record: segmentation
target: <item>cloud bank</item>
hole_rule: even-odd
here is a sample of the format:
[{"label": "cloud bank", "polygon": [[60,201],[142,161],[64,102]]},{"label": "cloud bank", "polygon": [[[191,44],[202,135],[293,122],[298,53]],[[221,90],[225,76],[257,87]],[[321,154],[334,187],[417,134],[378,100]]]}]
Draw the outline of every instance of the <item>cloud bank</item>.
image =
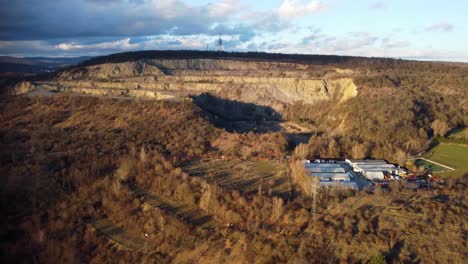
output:
[{"label": "cloud bank", "polygon": [[[340,9],[341,0],[283,0],[278,3],[261,8],[245,0],[220,0],[195,4],[189,1],[177,0],[44,0],[0,0],[0,55],[27,56],[63,56],[100,55],[125,51],[159,49],[184,49],[215,50],[219,33],[223,35],[224,49],[234,51],[254,51],[372,56],[387,56],[398,57],[423,55],[436,58],[445,54],[457,54],[461,52],[445,52],[429,48],[421,49],[420,53],[411,41],[400,36],[395,36],[391,33],[369,31],[364,27],[358,31],[354,30],[335,32],[329,32],[326,25],[314,25]],[[455,25],[448,23],[427,23],[425,27],[419,27],[419,31],[429,35],[444,34],[455,31]],[[353,5],[371,11],[389,8],[393,2],[371,1],[364,4],[357,0]],[[328,21],[339,24],[344,30],[348,24],[337,18]]]}]

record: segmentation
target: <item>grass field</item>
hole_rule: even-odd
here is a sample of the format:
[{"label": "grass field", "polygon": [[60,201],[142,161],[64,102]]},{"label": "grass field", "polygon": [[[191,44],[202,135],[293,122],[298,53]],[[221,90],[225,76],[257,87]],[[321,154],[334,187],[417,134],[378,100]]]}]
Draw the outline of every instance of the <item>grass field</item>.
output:
[{"label": "grass field", "polygon": [[431,167],[433,172],[434,173],[443,172],[447,170],[449,170],[448,169],[437,165],[429,162],[425,160],[420,159],[416,159],[415,163],[417,166],[421,166],[422,165],[426,167]]},{"label": "grass field", "polygon": [[[431,150],[424,155],[424,158],[435,161],[450,167],[455,168],[455,171],[446,171],[444,168],[444,172],[438,173],[442,176],[448,176],[452,175],[457,176],[461,176],[468,172],[468,147],[460,145],[448,143],[441,143],[436,147]],[[437,174],[437,170],[433,172]],[[436,164],[432,166],[435,168]]]}]

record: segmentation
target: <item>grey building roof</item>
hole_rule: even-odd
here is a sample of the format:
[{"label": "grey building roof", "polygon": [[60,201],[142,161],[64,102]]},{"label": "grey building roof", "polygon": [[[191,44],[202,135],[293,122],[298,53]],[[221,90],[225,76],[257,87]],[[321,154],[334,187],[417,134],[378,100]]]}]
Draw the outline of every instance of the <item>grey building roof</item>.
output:
[{"label": "grey building roof", "polygon": [[334,173],[338,173],[342,172],[343,173],[345,172],[344,168],[326,167],[325,168],[321,167],[314,167],[310,168],[306,168],[307,171],[312,172],[317,172]]},{"label": "grey building roof", "polygon": [[384,160],[374,160],[370,159],[362,160],[348,159],[345,161],[348,161],[353,164],[375,164],[377,163],[386,164],[388,163]]},{"label": "grey building roof", "polygon": [[324,187],[330,187],[345,188],[358,189],[358,187],[357,183],[349,181],[341,181],[343,182],[337,181],[330,181],[328,182],[320,182],[320,185]]},{"label": "grey building roof", "polygon": [[340,164],[336,163],[306,163],[303,165],[307,168],[341,168],[342,166]]}]

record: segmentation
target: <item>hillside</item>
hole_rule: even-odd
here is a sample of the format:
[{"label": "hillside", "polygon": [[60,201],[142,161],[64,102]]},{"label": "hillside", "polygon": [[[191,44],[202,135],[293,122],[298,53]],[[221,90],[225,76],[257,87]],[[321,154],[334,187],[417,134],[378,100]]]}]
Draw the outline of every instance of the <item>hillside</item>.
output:
[{"label": "hillside", "polygon": [[[1,230],[2,263],[116,263],[381,263],[464,263],[466,256],[467,177],[461,173],[446,173],[445,184],[434,183],[427,188],[413,188],[402,181],[394,181],[385,188],[378,184],[363,190],[319,189],[315,201],[298,180],[296,168],[300,158],[382,158],[403,165],[409,157],[431,148],[436,140],[465,140],[465,136],[456,136],[468,123],[466,112],[468,80],[468,68],[462,65],[383,59],[331,56],[175,51],[147,51],[99,57],[48,75],[26,79],[6,88],[10,94],[0,96],[0,156]],[[436,152],[433,157],[442,162],[445,152]],[[466,157],[458,157],[453,165],[460,166]]]},{"label": "hillside", "polygon": [[[272,121],[292,121],[315,133],[316,142],[336,146],[328,153],[311,151],[310,155],[323,157],[352,156],[383,158],[402,163],[406,156],[418,153],[428,148],[430,139],[439,132],[434,129],[434,125],[442,126],[449,130],[466,126],[467,86],[467,68],[457,64],[409,61],[389,59],[308,55],[296,55],[257,53],[240,53],[181,51],[144,51],[117,54],[91,59],[77,66],[73,66],[56,73],[54,77],[31,83],[21,83],[9,91],[14,94],[28,93],[50,95],[57,92],[73,93],[112,97],[122,97],[171,100],[185,100],[190,97],[220,126],[234,127],[239,131],[246,131],[256,125],[238,123],[242,121]],[[257,124],[261,130],[268,130],[263,124]],[[207,101],[204,93],[213,96]],[[359,147],[353,153],[352,149],[357,143]],[[312,150],[316,143],[310,142]],[[222,122],[228,116],[229,122]]]},{"label": "hillside", "polygon": [[193,102],[134,100],[59,95],[54,97],[6,98],[1,101],[1,126],[2,216],[2,247],[8,250],[2,257],[7,262],[29,262],[35,259],[60,262],[95,262],[106,263],[119,258],[128,262],[189,263],[196,259],[201,263],[292,262],[296,263],[367,262],[380,256],[390,261],[415,262],[462,263],[465,256],[464,219],[466,212],[466,180],[449,179],[447,185],[428,190],[409,190],[398,184],[390,192],[320,191],[316,218],[310,213],[312,201],[292,182],[283,159],[287,145],[285,134],[278,132],[236,134],[214,127]]}]

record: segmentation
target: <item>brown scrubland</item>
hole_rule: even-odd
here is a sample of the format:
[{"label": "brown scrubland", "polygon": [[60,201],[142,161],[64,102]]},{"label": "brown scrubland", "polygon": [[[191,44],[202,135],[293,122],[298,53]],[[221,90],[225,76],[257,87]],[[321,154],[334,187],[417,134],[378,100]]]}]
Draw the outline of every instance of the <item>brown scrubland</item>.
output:
[{"label": "brown scrubland", "polygon": [[[383,158],[401,164],[410,156],[428,148],[434,136],[440,136],[455,128],[466,127],[466,68],[451,65],[387,60],[363,60],[334,57],[332,61],[316,62],[332,68],[339,66],[361,73],[352,76],[358,94],[338,102],[332,98],[311,104],[297,102],[256,106],[251,102],[239,102],[228,94],[197,95],[183,100],[158,100],[98,97],[61,93],[50,96],[4,96],[0,98],[0,194],[2,263],[465,263],[467,258],[467,177],[447,177],[445,183],[426,189],[410,189],[396,181],[389,189],[361,190],[317,189],[314,209],[314,182],[304,174],[301,158]],[[307,131],[297,133],[308,138],[299,145],[292,140],[294,133],[281,128],[281,121],[290,121]],[[84,63],[87,67],[101,62],[114,63],[128,60],[125,54]],[[323,74],[329,70],[312,63],[306,66]],[[207,101],[223,107],[209,107]],[[299,63],[293,70],[304,70]],[[289,66],[278,63],[277,68]]]},{"label": "brown scrubland", "polygon": [[[2,210],[7,217],[2,219],[2,248],[6,249],[4,257],[7,262],[113,262],[118,259],[124,262],[149,262],[202,263],[289,262],[294,263],[367,262],[380,256],[390,262],[415,262],[462,263],[466,255],[466,203],[466,181],[453,179],[445,186],[428,191],[393,188],[391,192],[318,191],[316,218],[311,215],[311,198],[300,188],[292,186],[286,197],[267,193],[268,181],[259,181],[256,192],[243,193],[242,188],[234,189],[187,174],[180,165],[185,161],[198,157],[212,158],[219,154],[231,159],[253,158],[248,153],[255,152],[255,158],[281,156],[286,146],[282,133],[240,135],[230,134],[213,126],[200,116],[192,103],[139,101],[69,96],[59,96],[50,98],[15,98],[2,101]],[[93,223],[106,218],[115,228],[99,230],[93,227]],[[251,150],[236,152],[238,145],[255,147]],[[224,147],[217,147],[219,137],[225,141]]]}]

